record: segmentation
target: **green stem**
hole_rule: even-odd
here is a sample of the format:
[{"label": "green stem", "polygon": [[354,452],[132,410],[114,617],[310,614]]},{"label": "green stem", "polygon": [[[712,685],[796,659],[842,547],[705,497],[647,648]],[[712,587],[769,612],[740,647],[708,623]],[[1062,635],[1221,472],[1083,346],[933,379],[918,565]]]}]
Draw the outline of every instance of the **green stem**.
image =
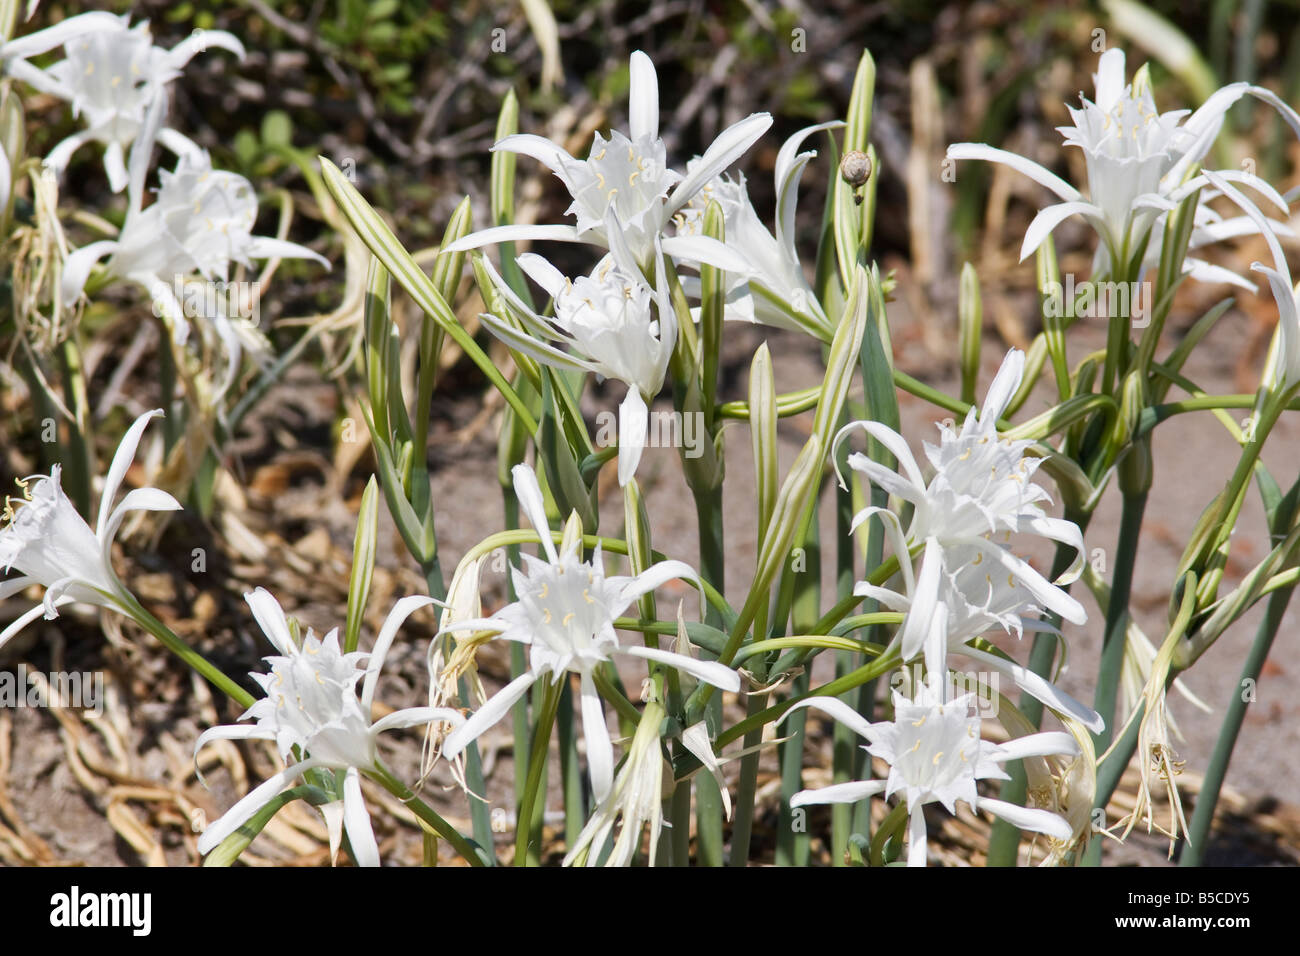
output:
[{"label": "green stem", "polygon": [[187,644],[156,617],[142,606],[133,596],[128,594],[122,610],[157,638],[166,648],[209,682],[244,708],[251,707],[256,699],[202,655]]},{"label": "green stem", "polygon": [[[696,505],[701,575],[712,583],[720,592],[725,593],[725,560],[721,487],[706,491],[692,489]],[[698,774],[695,780],[697,831],[697,863],[706,866],[723,866],[723,812],[721,792],[715,779],[709,774]],[[716,727],[721,724],[721,698],[715,696],[709,703],[703,716],[709,726]],[[723,626],[721,618],[715,609],[706,605],[705,623],[715,627]]]},{"label": "green stem", "polygon": [[517,815],[515,861],[514,866],[539,865],[541,844],[534,848],[529,840],[533,830],[532,822],[540,799],[544,805],[544,794],[540,794],[548,755],[551,732],[557,713],[561,696],[562,682],[554,682],[549,675],[543,678],[546,684],[533,733],[526,784]]},{"label": "green stem", "polygon": [[1253,700],[1253,695],[1248,696],[1243,689],[1249,680],[1252,687],[1258,680],[1294,590],[1289,587],[1275,592],[1270,596],[1264,616],[1243,666],[1240,679],[1234,688],[1201,786],[1180,858],[1180,866],[1199,866],[1204,858],[1215,809],[1231,758],[1243,723],[1249,700]]},{"label": "green stem", "polygon": [[487,853],[465,837],[435,811],[421,800],[379,761],[373,770],[365,771],[366,776],[378,783],[409,807],[417,817],[450,843],[471,867],[482,867],[490,865]]}]

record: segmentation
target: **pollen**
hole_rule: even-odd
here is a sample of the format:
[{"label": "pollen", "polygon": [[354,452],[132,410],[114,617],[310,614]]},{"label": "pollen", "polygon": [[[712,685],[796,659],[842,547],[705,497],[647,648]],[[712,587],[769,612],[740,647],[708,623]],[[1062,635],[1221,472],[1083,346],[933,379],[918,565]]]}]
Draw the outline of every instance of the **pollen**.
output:
[{"label": "pollen", "polygon": [[562,620],[562,625],[567,627],[574,617],[576,617],[576,612],[568,612]]}]

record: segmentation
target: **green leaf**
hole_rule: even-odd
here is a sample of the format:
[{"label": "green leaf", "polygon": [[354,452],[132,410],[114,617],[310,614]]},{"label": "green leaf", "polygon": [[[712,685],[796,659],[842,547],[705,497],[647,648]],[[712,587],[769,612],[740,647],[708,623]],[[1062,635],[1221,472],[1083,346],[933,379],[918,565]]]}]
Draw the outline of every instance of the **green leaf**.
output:
[{"label": "green leaf", "polygon": [[442,327],[501,393],[530,433],[536,433],[536,423],[528,409],[496,366],[461,325],[431,279],[422,270],[384,222],[337,167],[325,157],[318,157],[326,185],[357,234],[398,281],[421,309]]},{"label": "green leaf", "polygon": [[360,629],[373,575],[377,546],[378,494],[376,478],[372,475],[364,490],[359,511],[355,535],[353,560],[349,583],[344,647],[345,653],[354,652],[358,646]]}]

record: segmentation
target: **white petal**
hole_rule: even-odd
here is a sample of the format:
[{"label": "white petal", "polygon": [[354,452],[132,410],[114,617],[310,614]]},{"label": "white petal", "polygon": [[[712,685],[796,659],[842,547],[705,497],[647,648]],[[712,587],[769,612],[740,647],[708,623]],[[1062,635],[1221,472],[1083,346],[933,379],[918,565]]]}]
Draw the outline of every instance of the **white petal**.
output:
[{"label": "white petal", "polygon": [[874,741],[875,733],[871,724],[848,704],[836,698],[824,696],[817,696],[798,701],[792,706],[778,719],[777,723],[782,722],[796,710],[808,707],[816,707],[869,741]]},{"label": "white petal", "polygon": [[498,722],[538,679],[540,675],[528,672],[515,679],[499,691],[459,727],[445,738],[442,753],[449,761],[459,755],[468,744]]},{"label": "white petal", "polygon": [[544,550],[551,564],[558,563],[558,556],[553,543],[545,508],[544,501],[536,475],[530,467],[521,463],[512,468],[513,485],[521,508],[538,533]]},{"label": "white petal", "polygon": [[950,652],[969,657],[1011,678],[1018,687],[1053,710],[1073,717],[1094,733],[1099,733],[1106,727],[1103,718],[1095,711],[1080,702],[1041,676],[1016,663],[967,645],[951,647]]},{"label": "white petal", "polygon": [[1058,755],[1075,756],[1079,751],[1077,743],[1069,733],[1061,732],[1041,732],[1010,740],[998,746],[990,758],[996,762],[1001,762],[1028,757]]},{"label": "white petal", "polygon": [[105,479],[101,500],[96,530],[96,536],[103,540],[113,507],[112,502],[128,469],[133,461],[143,432],[150,420],[164,414],[162,409],[156,409],[140,415],[128,429],[117,449]]},{"label": "white petal", "polygon": [[769,113],[756,113],[730,126],[719,135],[689,173],[679,182],[670,197],[664,212],[665,220],[683,206],[702,188],[746,152],[753,143],[764,134],[773,122]]},{"label": "white petal", "polygon": [[910,808],[909,829],[909,841],[907,867],[925,867],[927,860],[927,834],[922,803]]},{"label": "white petal", "polygon": [[436,603],[446,607],[442,602],[438,602],[430,597],[417,595],[403,598],[396,603],[385,620],[376,639],[369,658],[361,696],[362,713],[369,719],[378,677],[387,653],[398,630],[410,615],[419,609]]},{"label": "white petal", "polygon": [[372,735],[389,730],[413,727],[435,722],[445,722],[459,726],[465,722],[464,716],[458,711],[450,708],[421,706],[402,709],[391,713],[377,721],[371,727]]},{"label": "white petal", "polygon": [[618,426],[618,474],[620,486],[625,486],[634,476],[645,446],[647,437],[649,410],[637,386],[629,383],[627,395],[619,407]]},{"label": "white petal", "polygon": [[1008,351],[987,393],[980,415],[980,424],[996,428],[997,419],[1001,418],[1007,406],[1019,387],[1023,376],[1025,356],[1023,351],[1014,348]]},{"label": "white petal", "polygon": [[823,788],[802,790],[792,795],[790,799],[791,809],[811,804],[846,803],[855,803],[883,792],[887,783],[881,779],[868,781],[856,781],[827,786]]},{"label": "white petal", "polygon": [[345,777],[343,790],[344,826],[346,830],[354,859],[359,867],[378,867],[380,863],[379,853],[370,818],[361,790],[360,775],[357,768],[349,768]]},{"label": "white petal", "polygon": [[485,229],[465,236],[441,250],[442,253],[463,252],[493,244],[512,241],[542,240],[576,242],[582,241],[575,227],[566,225],[508,225]]},{"label": "white petal", "polygon": [[632,140],[637,141],[643,138],[658,139],[659,97],[656,72],[651,59],[643,52],[638,50],[632,53],[630,60],[629,128]]},{"label": "white petal", "polygon": [[1083,198],[1077,189],[1039,164],[1019,155],[983,144],[973,143],[959,143],[948,146],[947,158],[962,160],[980,160],[993,162],[1008,166],[1025,175],[1051,190],[1064,201],[1071,202],[1079,201]]},{"label": "white petal", "polygon": [[321,760],[309,759],[295,764],[276,774],[241,799],[220,818],[204,830],[198,841],[198,849],[201,855],[205,855],[217,847],[222,841],[235,832],[268,802],[289,784],[310,770],[323,765]]},{"label": "white petal", "polygon": [[993,798],[982,797],[978,799],[978,809],[987,811],[1006,820],[1022,830],[1044,833],[1060,840],[1070,840],[1073,834],[1072,827],[1059,815],[1046,810],[1026,808]]},{"label": "white petal", "polygon": [[724,691],[738,692],[740,688],[739,676],[736,671],[719,662],[700,660],[683,654],[640,646],[621,647],[615,653],[637,657],[662,663],[689,674]]},{"label": "white petal", "polygon": [[661,244],[664,251],[675,259],[697,265],[704,263],[736,276],[748,277],[758,275],[752,264],[741,252],[709,236],[686,236],[664,237]]},{"label": "white petal", "polygon": [[1060,203],[1043,208],[1037,213],[1026,232],[1020,251],[1020,262],[1033,254],[1062,221],[1075,214],[1098,218],[1103,215],[1099,207],[1087,202],[1078,201]]},{"label": "white petal", "polygon": [[602,703],[589,673],[584,672],[581,677],[581,707],[584,739],[586,743],[587,758],[594,797],[598,805],[606,800],[612,787],[614,756]]},{"label": "white petal", "polygon": [[293,656],[296,652],[287,620],[281,605],[269,591],[259,587],[255,591],[246,593],[244,597],[261,629],[280,655],[288,657]]}]

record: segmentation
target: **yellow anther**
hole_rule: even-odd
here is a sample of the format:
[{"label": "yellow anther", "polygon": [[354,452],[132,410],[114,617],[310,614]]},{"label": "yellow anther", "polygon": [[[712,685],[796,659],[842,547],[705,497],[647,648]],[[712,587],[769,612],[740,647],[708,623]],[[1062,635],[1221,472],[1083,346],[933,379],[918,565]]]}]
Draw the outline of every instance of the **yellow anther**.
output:
[{"label": "yellow anther", "polygon": [[924,715],[918,720],[911,723],[913,727],[922,727],[928,718],[929,714],[928,713]]},{"label": "yellow anther", "polygon": [[551,612],[549,608],[543,608],[544,618],[544,623],[548,625],[552,622],[552,617]]},{"label": "yellow anther", "polygon": [[546,599],[548,595],[549,587],[548,582],[543,582],[541,592],[540,590],[539,597],[542,599]]},{"label": "yellow anther", "polygon": [[568,612],[562,620],[562,625],[567,627],[571,620],[576,616],[575,612]]},{"label": "yellow anther", "polygon": [[934,766],[938,766],[944,754],[944,751],[938,751],[934,756],[932,761]]},{"label": "yellow anther", "polygon": [[607,147],[603,147],[600,152],[600,153],[591,158],[595,161],[599,161],[603,159],[607,152]]},{"label": "yellow anther", "polygon": [[908,753],[914,753],[920,748],[921,742],[919,738],[909,750]]},{"label": "yellow anther", "polygon": [[603,191],[606,187],[605,186],[605,177],[600,173],[596,173],[597,179],[598,188]]},{"label": "yellow anther", "polygon": [[629,177],[629,186],[635,187],[636,178],[641,174],[639,169],[631,173]]},{"label": "yellow anther", "polygon": [[588,604],[594,604],[595,602],[593,598],[589,594],[588,589],[584,589],[582,593],[584,598]]}]

